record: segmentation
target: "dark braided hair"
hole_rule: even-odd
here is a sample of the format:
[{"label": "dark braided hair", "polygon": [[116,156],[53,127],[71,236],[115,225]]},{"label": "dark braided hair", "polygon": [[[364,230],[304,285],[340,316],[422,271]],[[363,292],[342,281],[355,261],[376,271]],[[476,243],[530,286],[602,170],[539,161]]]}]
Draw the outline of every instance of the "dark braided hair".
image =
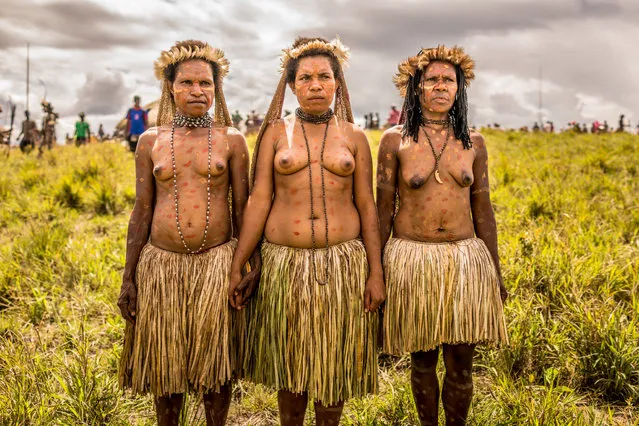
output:
[{"label": "dark braided hair", "polygon": [[[420,98],[422,91],[422,81],[423,69],[417,69],[414,76],[410,76],[402,110],[403,123],[402,138],[409,136],[417,143],[420,128],[424,123]],[[459,66],[455,65],[456,76],[458,87],[454,102],[448,114],[448,116],[454,131],[455,137],[461,141],[464,149],[470,149],[472,146],[468,125],[468,109],[466,85],[466,80],[463,72]]]}]

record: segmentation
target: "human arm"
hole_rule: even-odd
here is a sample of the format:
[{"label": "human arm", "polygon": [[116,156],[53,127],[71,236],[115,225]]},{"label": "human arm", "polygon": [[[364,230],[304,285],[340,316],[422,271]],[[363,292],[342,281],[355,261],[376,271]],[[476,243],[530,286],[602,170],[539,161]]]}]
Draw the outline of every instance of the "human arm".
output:
[{"label": "human arm", "polygon": [[[233,237],[238,238],[242,226],[242,221],[248,197],[249,154],[246,142],[244,137],[240,132],[233,128],[229,128],[228,132],[229,146],[231,155],[229,161],[230,180],[232,191],[232,209]],[[244,301],[248,299],[258,284],[261,267],[259,254],[255,249],[249,262],[251,267],[250,271],[244,275],[241,281],[236,288],[234,294],[236,305],[242,306]]]},{"label": "human arm", "polygon": [[490,198],[490,191],[488,173],[488,156],[485,141],[482,135],[477,132],[473,132],[471,136],[476,155],[473,166],[474,182],[470,189],[470,199],[472,215],[476,236],[483,240],[489,251],[493,260],[499,279],[502,302],[508,297],[508,293],[505,287],[502,276],[498,252],[497,226],[492,205]]},{"label": "human arm", "polygon": [[127,238],[126,259],[118,305],[124,318],[130,322],[135,322],[137,295],[137,287],[135,281],[135,273],[141,252],[149,237],[153,215],[155,196],[155,188],[151,152],[157,137],[156,129],[152,129],[141,136],[135,154],[136,182],[136,197],[134,207],[129,220]]},{"label": "human arm", "polygon": [[278,131],[275,124],[269,124],[261,140],[255,166],[255,180],[244,211],[237,248],[234,255],[231,267],[229,290],[229,301],[234,308],[241,309],[245,304],[247,295],[241,293],[238,288],[242,280],[241,269],[255,251],[261,239],[272,204],[273,190],[273,163],[275,152],[275,145],[278,139]]},{"label": "human arm", "polygon": [[355,158],[354,187],[354,201],[360,217],[361,232],[367,256],[369,268],[369,275],[367,280],[364,298],[364,307],[366,312],[374,312],[386,298],[383,277],[381,258],[381,247],[379,223],[372,188],[372,159],[369,145],[366,136],[362,130],[358,128],[354,130],[353,138],[356,146]]},{"label": "human arm", "polygon": [[397,157],[401,135],[397,130],[391,128],[384,133],[381,138],[378,152],[377,165],[377,185],[376,189],[377,197],[376,201],[379,220],[381,242],[381,246],[384,247],[390,237],[392,231],[395,212],[397,175],[399,168],[399,162]]},{"label": "human arm", "polygon": [[126,131],[125,136],[127,136],[130,134],[131,122],[131,110],[129,109],[126,116]]}]

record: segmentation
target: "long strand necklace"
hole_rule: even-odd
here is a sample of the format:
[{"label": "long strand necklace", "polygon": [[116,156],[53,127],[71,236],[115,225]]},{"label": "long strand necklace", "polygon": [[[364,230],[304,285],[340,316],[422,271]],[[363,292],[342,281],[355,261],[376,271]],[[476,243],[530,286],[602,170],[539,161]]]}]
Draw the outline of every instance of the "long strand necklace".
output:
[{"label": "long strand necklace", "polygon": [[319,279],[317,275],[316,258],[316,242],[314,224],[315,217],[314,212],[313,189],[311,155],[310,148],[304,125],[305,115],[299,107],[296,111],[296,116],[300,118],[300,122],[306,146],[308,161],[309,183],[311,218],[312,262],[311,262],[312,274],[316,282],[321,285],[327,284],[329,272],[328,257],[329,241],[328,237],[329,229],[326,201],[326,193],[324,171],[323,163],[326,141],[328,132],[329,122],[333,114],[331,110],[326,114],[320,116],[322,121],[318,122],[317,115],[313,120],[313,124],[317,124],[326,123],[320,154],[320,169],[323,209],[325,221],[326,256],[325,261],[325,275],[324,280]]},{"label": "long strand necklace", "polygon": [[[443,184],[442,180],[439,173],[439,162],[447,145],[449,137],[449,131],[451,127],[447,126],[446,134],[446,138],[443,145],[439,155],[437,155],[431,140],[426,131],[425,127],[421,127],[422,130],[431,148],[435,161],[435,167],[434,176],[437,183]],[[430,120],[428,121],[434,123],[440,120]],[[448,123],[448,120],[441,120],[442,122]],[[441,124],[440,122],[436,124]]]},{"label": "long strand necklace", "polygon": [[[185,120],[187,117],[177,114],[172,123],[170,142],[173,176],[174,200],[176,223],[179,236],[183,245],[189,254],[196,254],[203,250],[206,244],[208,230],[209,226],[210,206],[211,192],[210,193],[211,179],[211,163],[212,141],[212,120],[208,114],[199,120]],[[192,250],[187,244],[184,238],[180,223],[179,216],[178,190],[177,181],[176,165],[174,147],[174,133],[176,125],[180,126],[197,127],[208,127],[208,156],[207,179],[206,192],[207,190],[207,201],[205,225],[202,242],[200,246],[197,250]],[[208,120],[204,117],[208,116]]]}]

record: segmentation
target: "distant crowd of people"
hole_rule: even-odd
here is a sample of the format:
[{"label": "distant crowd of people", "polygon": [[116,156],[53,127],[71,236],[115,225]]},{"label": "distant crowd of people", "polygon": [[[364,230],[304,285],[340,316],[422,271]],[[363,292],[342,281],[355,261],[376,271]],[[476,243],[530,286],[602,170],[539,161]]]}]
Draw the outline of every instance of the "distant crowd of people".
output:
[{"label": "distant crowd of people", "polygon": [[[595,120],[588,125],[587,123],[580,123],[576,121],[568,122],[565,128],[558,129],[560,133],[565,131],[577,133],[603,134],[614,133],[633,132],[630,123],[625,119],[625,115],[621,113],[617,127],[609,125],[608,120],[598,121],[600,120]],[[553,121],[546,121],[543,126],[538,123],[540,122],[534,122],[533,127],[524,126],[520,127],[518,131],[525,132],[536,132],[555,133],[555,126]],[[485,127],[500,130],[501,128],[500,123],[492,123]],[[637,124],[636,133],[639,134],[639,124]]]},{"label": "distant crowd of people", "polygon": [[[24,112],[25,117],[20,126],[21,130],[17,138],[21,151],[29,152],[37,147],[40,156],[46,148],[50,150],[56,141],[56,134],[55,130],[59,116],[49,101],[43,100],[41,104],[43,114],[40,129],[35,121],[31,119],[29,111]],[[136,95],[133,99],[133,106],[127,110],[125,118],[125,129],[115,129],[113,137],[122,137],[127,141],[130,152],[135,152],[138,139],[149,127],[149,111],[141,106],[141,97]],[[630,124],[625,118],[625,114],[620,114],[617,127],[609,125],[607,120],[595,120],[589,124],[572,121],[568,123],[566,127],[558,130],[560,132],[568,131],[578,133],[603,134],[615,132],[632,132]],[[257,133],[264,120],[264,115],[253,110],[244,117],[238,109],[231,116],[233,126],[247,135]],[[395,105],[391,105],[385,123],[380,125],[380,114],[371,112],[364,115],[364,128],[370,130],[389,128],[400,124],[401,112]],[[79,112],[73,135],[67,133],[65,137],[66,144],[85,145],[91,141],[92,133],[84,112]],[[531,127],[523,126],[517,129],[522,132],[536,132],[555,133],[556,129],[553,121],[547,121],[543,123],[535,122]],[[111,135],[105,133],[102,122],[93,136],[99,142],[111,139]],[[0,143],[8,144],[11,129],[0,129]],[[502,126],[496,122],[484,126],[490,129],[502,130]],[[286,109],[282,116],[288,116],[292,112]],[[635,131],[639,134],[639,123]]]}]

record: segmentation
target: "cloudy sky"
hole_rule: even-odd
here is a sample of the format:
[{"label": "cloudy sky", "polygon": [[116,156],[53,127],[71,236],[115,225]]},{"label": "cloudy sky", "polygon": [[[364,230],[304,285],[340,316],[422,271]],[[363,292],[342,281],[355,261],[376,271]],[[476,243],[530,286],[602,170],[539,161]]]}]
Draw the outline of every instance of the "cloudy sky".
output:
[{"label": "cloudy sky", "polygon": [[[586,122],[598,119],[615,123],[623,112],[635,127],[639,118],[639,52],[639,0],[313,0],[303,2],[288,0],[90,0],[0,0],[0,101],[5,107],[9,98],[18,105],[18,116],[21,120],[26,98],[26,43],[31,42],[31,93],[29,101],[34,118],[40,119],[39,103],[45,94],[61,115],[58,137],[70,132],[78,111],[85,111],[94,131],[101,122],[108,134],[124,115],[134,93],[142,96],[144,104],[159,97],[160,90],[152,70],[154,59],[177,40],[197,38],[224,49],[231,63],[231,73],[224,86],[229,109],[265,111],[278,81],[279,52],[298,35],[338,36],[351,48],[352,58],[346,76],[356,117],[374,110],[384,119],[391,103],[402,104],[391,81],[398,62],[420,49],[441,43],[463,45],[477,62],[477,77],[470,87],[471,122],[478,125],[496,122],[512,127],[531,124],[539,117],[539,99],[541,91],[543,120],[552,120],[560,127],[570,120]],[[291,93],[287,94],[287,105],[293,106]],[[6,107],[0,125],[6,121]]]}]

